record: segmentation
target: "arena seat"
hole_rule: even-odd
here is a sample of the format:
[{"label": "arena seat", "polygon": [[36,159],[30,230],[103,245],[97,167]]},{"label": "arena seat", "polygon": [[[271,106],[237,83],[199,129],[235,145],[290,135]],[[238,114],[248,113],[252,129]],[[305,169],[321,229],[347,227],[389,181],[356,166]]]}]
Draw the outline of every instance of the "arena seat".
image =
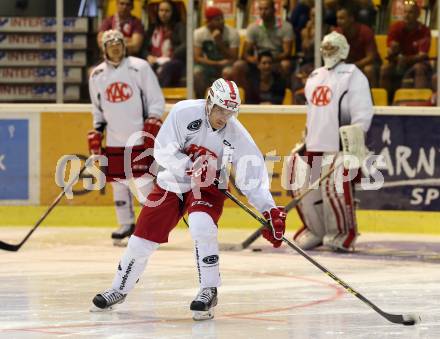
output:
[{"label": "arena seat", "polygon": [[372,88],[371,91],[373,100],[373,104],[376,106],[387,106],[388,104],[388,94],[385,88]]},{"label": "arena seat", "polygon": [[393,101],[393,105],[400,106],[432,106],[432,97],[433,93],[431,89],[427,88],[416,89],[408,88],[399,88],[395,93]]},{"label": "arena seat", "polygon": [[292,105],[293,103],[293,97],[291,89],[287,88],[285,89],[285,93],[282,104],[285,105]]},{"label": "arena seat", "polygon": [[434,59],[437,58],[437,47],[438,39],[435,37],[431,37],[430,49],[429,50],[428,55],[430,59]]},{"label": "arena seat", "polygon": [[387,45],[386,43],[387,39],[387,35],[383,35],[379,34],[377,35],[375,35],[376,44],[378,49],[378,52],[380,56],[383,63],[388,63],[388,61],[386,58],[388,52],[387,51]]},{"label": "arena seat", "polygon": [[172,87],[174,88],[169,87],[165,87],[161,89],[163,90],[162,91],[166,101],[169,102],[176,102],[181,100],[185,100],[187,97],[187,91],[186,87]]}]

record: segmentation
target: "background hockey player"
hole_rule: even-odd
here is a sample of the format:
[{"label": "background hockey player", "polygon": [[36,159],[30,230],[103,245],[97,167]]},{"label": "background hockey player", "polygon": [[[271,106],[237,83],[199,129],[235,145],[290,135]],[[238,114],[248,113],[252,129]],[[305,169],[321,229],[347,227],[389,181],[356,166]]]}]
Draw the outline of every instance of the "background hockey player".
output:
[{"label": "background hockey player", "polygon": [[88,133],[88,139],[89,149],[92,154],[103,154],[102,142],[104,130],[106,134],[106,143],[105,154],[108,159],[108,165],[106,169],[107,180],[112,184],[115,207],[120,228],[111,235],[116,243],[122,239],[132,234],[134,230],[134,220],[133,199],[126,178],[127,169],[136,179],[136,186],[139,198],[146,197],[152,188],[152,177],[144,176],[153,160],[152,155],[136,162],[132,161],[145,150],[154,146],[154,139],[147,137],[138,139],[133,144],[131,156],[132,164],[132,170],[124,168],[124,150],[130,137],[133,133],[145,131],[152,136],[156,136],[162,123],[161,119],[164,109],[165,102],[155,74],[146,61],[135,57],[126,57],[126,49],[122,33],[116,30],[108,30],[102,34],[102,48],[106,60],[96,67],[91,74],[89,82],[90,95],[93,106],[93,130]]},{"label": "background hockey player", "polygon": [[[306,83],[305,92],[307,103],[307,129],[305,143],[305,151],[300,155],[294,156],[294,183],[298,186],[302,181],[305,185],[315,181],[320,172],[324,174],[336,165],[341,159],[340,127],[345,125],[351,137],[349,143],[351,148],[356,147],[364,149],[363,138],[370,126],[373,114],[372,102],[368,80],[354,64],[348,64],[344,62],[349,52],[349,46],[344,36],[333,31],[322,39],[321,51],[325,66],[314,70],[310,75]],[[353,247],[358,234],[353,194],[353,179],[357,176],[358,166],[349,170],[340,165],[335,172],[342,171],[337,175],[333,175],[322,181],[320,188],[305,196],[297,208],[300,217],[304,226],[295,233],[294,240],[304,249],[310,249],[324,244],[334,250],[350,251]],[[302,193],[300,188],[294,194]]]},{"label": "background hockey player", "polygon": [[[211,87],[207,99],[181,101],[173,107],[156,139],[154,153],[156,161],[165,169],[158,174],[157,183],[148,198],[137,221],[135,233],[129,240],[127,248],[120,261],[111,289],[96,296],[92,301],[98,309],[107,309],[117,303],[123,302],[128,292],[132,290],[145,268],[150,255],[163,243],[168,242],[168,235],[187,210],[189,230],[194,241],[195,248],[196,266],[199,274],[200,290],[190,307],[194,313],[193,317],[196,321],[213,318],[213,308],[217,303],[217,288],[221,283],[219,268],[218,227],[218,221],[222,213],[225,196],[214,184],[215,177],[219,175],[218,171],[228,162],[236,169],[236,183],[252,205],[257,209],[271,222],[274,232],[268,229],[263,232],[263,236],[271,242],[274,247],[279,247],[285,228],[285,214],[281,208],[277,208],[269,190],[268,175],[262,155],[249,134],[236,117],[241,102],[237,85],[233,82],[218,78]],[[252,165],[242,166],[250,163],[252,158]]]}]

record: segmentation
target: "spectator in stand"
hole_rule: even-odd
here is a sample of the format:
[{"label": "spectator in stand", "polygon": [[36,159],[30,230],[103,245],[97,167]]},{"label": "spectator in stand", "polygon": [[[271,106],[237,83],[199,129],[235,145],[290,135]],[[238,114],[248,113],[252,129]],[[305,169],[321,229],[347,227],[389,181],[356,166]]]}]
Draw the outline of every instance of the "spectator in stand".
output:
[{"label": "spectator in stand", "polygon": [[248,75],[250,85],[250,89],[246,94],[246,103],[251,104],[282,104],[284,98],[286,86],[284,81],[279,73],[273,70],[273,57],[270,51],[263,51],[258,55],[257,72],[252,72]]},{"label": "spectator in stand", "polygon": [[116,14],[105,19],[100,26],[98,36],[97,35],[98,46],[102,46],[101,40],[103,32],[111,29],[120,31],[124,35],[126,48],[127,48],[128,55],[139,56],[140,51],[143,43],[143,36],[144,30],[141,20],[131,15],[131,11],[133,10],[133,0],[117,0],[117,10]]},{"label": "spectator in stand", "polygon": [[359,9],[357,12],[357,16],[358,22],[359,22],[368,26],[372,28],[374,27],[376,23],[376,19],[377,11],[374,4],[372,0],[356,0],[357,6],[358,4]]},{"label": "spectator in stand", "polygon": [[186,51],[186,28],[185,23],[181,22],[179,13],[174,3],[170,0],[164,0],[159,3],[153,20],[149,25],[145,35],[144,47],[142,56],[148,61],[157,75],[159,82],[162,87],[177,87],[185,69]]},{"label": "spectator in stand", "polygon": [[290,83],[291,69],[291,56],[294,36],[291,24],[275,16],[275,6],[273,0],[259,0],[258,5],[260,17],[256,22],[248,26],[246,30],[246,39],[243,50],[244,50],[243,60],[239,60],[234,64],[233,75],[234,81],[248,93],[250,89],[250,84],[245,75],[257,71],[258,54],[264,51],[270,51],[273,57],[274,63],[274,68],[279,71],[285,81]]},{"label": "spectator in stand", "polygon": [[250,64],[256,66],[258,53],[268,50],[272,53],[275,63],[279,65],[281,73],[285,76],[290,75],[291,63],[291,56],[293,44],[293,29],[291,24],[275,16],[275,5],[273,0],[259,0],[258,5],[260,17],[257,21],[249,26],[246,31],[246,41],[244,51],[245,51],[244,58]]},{"label": "spectator in stand", "polygon": [[337,11],[341,6],[341,1],[337,0],[324,0],[323,5],[323,21],[324,27],[323,32],[329,32],[337,26]]},{"label": "spectator in stand", "polygon": [[207,7],[204,14],[207,21],[207,24],[199,28],[194,31],[194,61],[196,64],[194,68],[194,85],[196,97],[201,98],[205,97],[206,90],[212,82],[221,77],[227,80],[231,79],[232,64],[237,61],[240,41],[239,34],[237,30],[224,24],[224,19],[223,12],[218,7]]},{"label": "spectator in stand", "polygon": [[306,26],[310,18],[310,11],[313,6],[313,0],[300,0],[293,9],[290,14],[288,20],[292,26],[295,36],[295,40],[296,54],[302,50],[302,43],[301,32]]},{"label": "spectator in stand", "polygon": [[309,75],[314,69],[314,49],[315,27],[315,10],[313,7],[310,12],[310,18],[305,27],[301,32],[301,37],[302,45],[301,52],[298,54],[299,70],[292,75],[292,82],[291,89],[292,87],[293,98],[294,104],[298,104],[301,105],[306,104],[306,101],[304,93],[304,87],[307,79]]},{"label": "spectator in stand", "polygon": [[350,46],[350,51],[346,62],[354,64],[365,74],[369,81],[371,87],[377,87],[381,62],[376,43],[373,30],[369,27],[356,21],[353,7],[347,6],[337,11],[337,25],[335,31],[344,35]]},{"label": "spectator in stand", "polygon": [[411,0],[406,0],[404,6],[404,20],[395,22],[389,29],[387,40],[388,52],[387,58],[390,63],[382,65],[380,79],[380,86],[387,89],[391,100],[395,90],[401,87],[428,88],[430,84],[431,72],[431,68],[428,58],[431,36],[430,29],[425,25],[418,21],[420,10],[416,2]]}]

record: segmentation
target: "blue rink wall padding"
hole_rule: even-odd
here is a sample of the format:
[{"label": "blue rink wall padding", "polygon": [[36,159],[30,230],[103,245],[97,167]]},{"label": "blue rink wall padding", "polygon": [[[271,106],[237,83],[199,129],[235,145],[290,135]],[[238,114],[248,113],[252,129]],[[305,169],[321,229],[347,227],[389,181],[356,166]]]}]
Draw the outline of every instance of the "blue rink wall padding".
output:
[{"label": "blue rink wall padding", "polygon": [[382,155],[386,165],[380,171],[384,178],[384,186],[380,190],[366,191],[359,190],[356,194],[360,201],[360,207],[364,209],[385,210],[411,210],[440,211],[440,116],[396,116],[376,115],[367,136],[367,147],[376,155]]},{"label": "blue rink wall padding", "polygon": [[23,119],[0,119],[0,200],[25,200],[29,199],[29,120]]}]

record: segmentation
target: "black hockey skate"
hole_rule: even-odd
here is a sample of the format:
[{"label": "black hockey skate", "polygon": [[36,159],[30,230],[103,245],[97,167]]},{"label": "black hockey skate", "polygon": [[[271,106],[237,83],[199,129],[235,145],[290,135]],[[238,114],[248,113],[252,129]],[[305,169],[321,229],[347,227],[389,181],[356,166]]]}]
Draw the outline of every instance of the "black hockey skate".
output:
[{"label": "black hockey skate", "polygon": [[204,320],[212,319],[214,316],[214,308],[217,304],[218,301],[217,296],[217,287],[211,287],[209,288],[202,288],[199,292],[196,297],[192,302],[190,306],[190,310],[193,311],[193,319],[197,321]]},{"label": "black hockey skate", "polygon": [[110,289],[106,291],[95,296],[92,301],[95,307],[92,307],[91,312],[98,312],[112,310],[114,305],[124,302],[126,295],[119,292],[114,289]]},{"label": "black hockey skate", "polygon": [[135,228],[135,224],[130,224],[128,225],[121,225],[116,231],[112,232],[111,237],[113,239],[113,243],[115,246],[119,246],[123,247],[127,246],[127,242],[124,243],[122,240],[126,238],[131,236],[134,232]]}]

